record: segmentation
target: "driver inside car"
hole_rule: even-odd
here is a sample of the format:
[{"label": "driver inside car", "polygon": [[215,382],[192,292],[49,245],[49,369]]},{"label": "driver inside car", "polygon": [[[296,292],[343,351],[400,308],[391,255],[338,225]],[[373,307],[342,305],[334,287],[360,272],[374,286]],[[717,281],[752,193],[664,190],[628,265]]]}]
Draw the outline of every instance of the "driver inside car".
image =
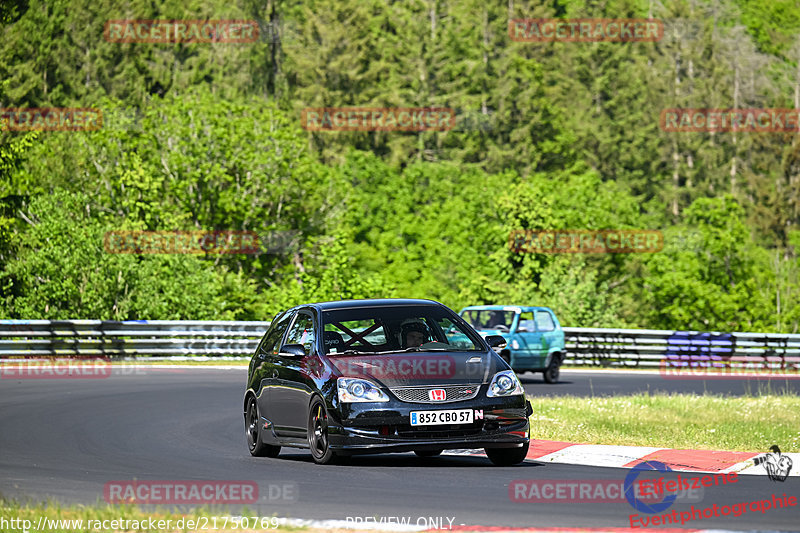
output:
[{"label": "driver inside car", "polygon": [[497,311],[493,311],[487,327],[493,329],[500,328],[504,328],[508,331],[508,326],[505,322],[505,317],[503,312]]},{"label": "driver inside car", "polygon": [[426,325],[419,320],[413,319],[414,320],[405,321],[401,326],[401,343],[403,348],[418,347],[427,341],[428,331]]}]

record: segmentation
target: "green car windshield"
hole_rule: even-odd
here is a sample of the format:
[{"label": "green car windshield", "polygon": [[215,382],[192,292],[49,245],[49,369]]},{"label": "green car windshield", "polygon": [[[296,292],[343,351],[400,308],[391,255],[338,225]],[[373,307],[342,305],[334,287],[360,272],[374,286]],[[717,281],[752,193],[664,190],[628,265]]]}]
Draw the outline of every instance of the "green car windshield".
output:
[{"label": "green car windshield", "polygon": [[463,319],[469,323],[477,330],[490,330],[501,329],[509,330],[514,319],[515,311],[505,310],[466,310],[462,316]]}]

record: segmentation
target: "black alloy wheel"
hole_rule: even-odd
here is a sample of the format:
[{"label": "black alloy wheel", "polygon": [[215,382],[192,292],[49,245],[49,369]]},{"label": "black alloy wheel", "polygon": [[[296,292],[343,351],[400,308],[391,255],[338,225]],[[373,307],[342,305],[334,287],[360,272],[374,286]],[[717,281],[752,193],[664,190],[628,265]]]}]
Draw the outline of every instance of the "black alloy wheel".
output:
[{"label": "black alloy wheel", "polygon": [[261,425],[257,402],[255,397],[251,396],[248,402],[245,417],[245,431],[249,450],[252,456],[261,457],[278,457],[281,447],[279,446],[268,445],[262,442],[261,435]]},{"label": "black alloy wheel", "polygon": [[329,448],[328,427],[328,415],[323,401],[318,397],[312,401],[309,413],[308,430],[308,436],[309,446],[314,462],[318,464],[328,464],[336,461],[337,457],[335,453]]}]

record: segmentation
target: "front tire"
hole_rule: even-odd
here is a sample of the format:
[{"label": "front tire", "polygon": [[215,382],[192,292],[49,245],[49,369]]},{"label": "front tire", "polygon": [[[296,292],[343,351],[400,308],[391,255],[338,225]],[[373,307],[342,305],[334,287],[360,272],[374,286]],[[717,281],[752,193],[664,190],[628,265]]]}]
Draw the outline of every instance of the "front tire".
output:
[{"label": "front tire", "polygon": [[529,448],[529,442],[526,442],[522,448],[486,448],[485,450],[486,454],[492,463],[497,466],[512,466],[523,462],[527,455]]},{"label": "front tire", "polygon": [[261,457],[278,457],[280,450],[280,446],[268,445],[262,442],[261,433],[262,432],[257,402],[255,397],[251,396],[248,402],[245,417],[245,432],[250,453],[252,456]]},{"label": "front tire", "polygon": [[328,434],[328,417],[326,408],[323,401],[318,397],[313,400],[309,411],[308,432],[308,436],[309,446],[313,461],[318,464],[329,464],[335,462],[338,458],[334,452],[330,449]]},{"label": "front tire", "polygon": [[557,383],[559,378],[560,372],[560,358],[557,354],[553,354],[550,363],[543,373],[545,383],[552,384]]}]

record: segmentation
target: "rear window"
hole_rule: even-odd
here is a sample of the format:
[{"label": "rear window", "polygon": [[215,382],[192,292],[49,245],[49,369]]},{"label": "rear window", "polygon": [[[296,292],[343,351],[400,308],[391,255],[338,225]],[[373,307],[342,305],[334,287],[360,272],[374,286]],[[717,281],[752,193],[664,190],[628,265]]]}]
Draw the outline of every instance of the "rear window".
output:
[{"label": "rear window", "polygon": [[279,348],[278,344],[289,324],[289,320],[292,316],[292,313],[287,312],[277,320],[265,335],[260,349],[265,353],[270,354],[274,354],[278,352]]}]

